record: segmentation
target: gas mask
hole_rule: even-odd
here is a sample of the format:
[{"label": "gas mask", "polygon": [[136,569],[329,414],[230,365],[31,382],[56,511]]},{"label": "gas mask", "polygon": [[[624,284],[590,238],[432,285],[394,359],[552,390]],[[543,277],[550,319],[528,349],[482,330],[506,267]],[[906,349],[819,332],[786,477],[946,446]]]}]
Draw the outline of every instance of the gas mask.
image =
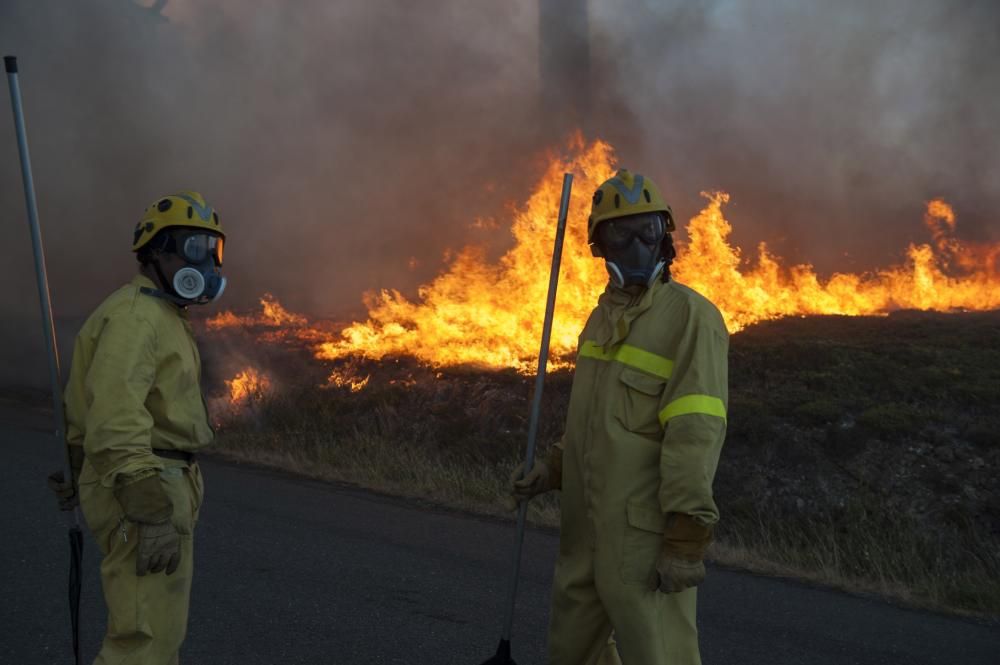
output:
[{"label": "gas mask", "polygon": [[177,253],[187,264],[176,271],[171,281],[166,278],[158,261],[152,263],[162,284],[172,292],[168,294],[155,293],[152,295],[164,295],[181,305],[194,304],[207,304],[219,298],[225,290],[227,281],[220,271],[222,263],[224,242],[223,238],[214,234],[201,231],[184,231],[168,236],[162,250]]},{"label": "gas mask", "polygon": [[608,220],[601,223],[596,230],[596,241],[606,262],[606,267],[613,285],[619,288],[630,286],[651,286],[662,272],[666,263],[662,255],[662,244],[666,230],[663,218],[659,213],[642,213]]},{"label": "gas mask", "polygon": [[176,272],[172,281],[173,290],[179,297],[197,304],[207,304],[219,298],[225,289],[228,280],[219,272],[222,262],[224,240],[220,237],[202,232],[180,234],[176,239],[179,255],[189,264]]}]

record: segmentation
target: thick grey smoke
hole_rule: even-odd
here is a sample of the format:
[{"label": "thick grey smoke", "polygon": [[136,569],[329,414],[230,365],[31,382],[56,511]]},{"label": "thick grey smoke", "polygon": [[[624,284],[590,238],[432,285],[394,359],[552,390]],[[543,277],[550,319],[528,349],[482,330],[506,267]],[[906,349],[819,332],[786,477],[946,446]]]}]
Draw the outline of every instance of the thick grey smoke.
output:
[{"label": "thick grey smoke", "polygon": [[[507,238],[468,228],[476,217],[504,217],[506,201],[519,201],[540,172],[539,150],[560,144],[560,118],[578,118],[589,134],[613,141],[624,164],[655,176],[684,220],[698,210],[700,189],[724,189],[734,195],[728,213],[745,248],[766,239],[790,259],[814,261],[823,270],[869,268],[897,260],[908,239],[921,239],[923,201],[941,195],[956,205],[964,237],[999,239],[994,213],[1000,200],[1000,161],[993,129],[1000,112],[1000,35],[996,2],[889,0],[883,2],[612,0],[589,3],[589,12],[566,11],[568,38],[558,40],[558,5],[574,6],[569,0],[544,0],[548,49],[539,47],[539,9],[535,1],[472,3],[457,0],[274,3],[263,0],[171,0],[161,20],[132,0],[5,0],[0,3],[0,51],[18,54],[54,299],[70,340],[81,317],[136,269],[126,245],[140,209],[165,192],[199,188],[220,211],[229,234],[227,306],[241,307],[268,290],[292,308],[339,319],[357,313],[362,291],[385,287],[411,288],[438,272],[443,251],[474,239],[502,247]],[[45,380],[33,277],[13,132],[5,102],[0,117],[0,216],[4,231],[0,382]],[[559,74],[589,84],[585,112],[567,113],[554,105],[584,103],[560,88]],[[568,52],[590,61],[590,76],[574,72]],[[546,104],[555,122],[538,115]],[[589,45],[571,37],[587,31]]]},{"label": "thick grey smoke", "polygon": [[723,0],[610,0],[592,4],[594,61],[601,65],[595,112],[603,131],[629,160],[656,174],[675,198],[684,220],[697,210],[699,189],[722,189],[733,194],[728,212],[739,244],[749,249],[765,239],[790,259],[810,261],[825,271],[868,269],[899,260],[908,240],[927,240],[921,221],[925,201],[940,195],[955,205],[961,234],[969,239],[1000,239],[1000,157],[996,123],[1000,115],[1000,4],[992,0],[885,0],[881,1]]}]

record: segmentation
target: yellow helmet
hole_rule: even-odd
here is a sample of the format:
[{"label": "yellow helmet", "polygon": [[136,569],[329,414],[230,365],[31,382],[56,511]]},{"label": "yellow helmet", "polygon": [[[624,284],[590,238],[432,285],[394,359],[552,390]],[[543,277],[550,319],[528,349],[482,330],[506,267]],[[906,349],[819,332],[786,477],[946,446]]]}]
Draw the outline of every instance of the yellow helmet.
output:
[{"label": "yellow helmet", "polygon": [[137,251],[147,244],[159,231],[168,228],[181,227],[206,230],[216,233],[225,239],[225,234],[220,224],[218,214],[213,208],[209,207],[200,193],[192,191],[184,191],[157,200],[148,206],[135,228],[132,250]]},{"label": "yellow helmet", "polygon": [[609,219],[649,212],[663,212],[665,217],[666,232],[672,232],[676,229],[670,206],[664,200],[658,188],[652,181],[640,174],[634,174],[626,169],[619,169],[616,174],[600,185],[593,195],[591,212],[588,221],[588,242],[593,247],[595,230],[600,223]]}]

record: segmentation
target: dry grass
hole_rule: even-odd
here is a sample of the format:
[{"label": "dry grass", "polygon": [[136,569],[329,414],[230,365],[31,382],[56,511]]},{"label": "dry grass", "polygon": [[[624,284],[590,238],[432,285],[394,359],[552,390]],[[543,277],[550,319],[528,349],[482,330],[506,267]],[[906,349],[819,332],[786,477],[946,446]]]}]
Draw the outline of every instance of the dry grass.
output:
[{"label": "dry grass", "polygon": [[[389,403],[400,397],[403,389],[391,390],[389,399],[381,403],[377,398],[360,416],[351,408],[343,410],[339,407],[364,398],[343,390],[329,389],[305,407],[302,396],[290,400],[288,394],[258,401],[253,416],[224,424],[213,452],[226,459],[273,467],[316,479],[346,483],[384,493],[430,501],[435,504],[477,513],[505,517],[510,515],[502,501],[510,472],[516,466],[519,450],[508,432],[506,451],[487,456],[476,455],[471,450],[457,451],[415,439],[396,408]],[[533,502],[528,517],[537,524],[554,526],[558,524],[558,500],[553,496]],[[427,426],[435,429],[454,430],[456,424],[440,418]],[[470,437],[458,434],[468,445],[493,446],[492,441],[471,441]]]},{"label": "dry grass", "polygon": [[923,526],[908,518],[895,519],[887,515],[867,515],[861,499],[856,506],[860,513],[857,521],[850,525],[829,520],[804,519],[791,522],[775,521],[771,517],[759,514],[752,518],[727,514],[710,555],[718,563],[757,572],[805,580],[855,593],[879,595],[909,606],[970,616],[998,618],[1000,614],[1000,562],[997,539],[977,528],[950,528],[944,531],[929,533]]}]

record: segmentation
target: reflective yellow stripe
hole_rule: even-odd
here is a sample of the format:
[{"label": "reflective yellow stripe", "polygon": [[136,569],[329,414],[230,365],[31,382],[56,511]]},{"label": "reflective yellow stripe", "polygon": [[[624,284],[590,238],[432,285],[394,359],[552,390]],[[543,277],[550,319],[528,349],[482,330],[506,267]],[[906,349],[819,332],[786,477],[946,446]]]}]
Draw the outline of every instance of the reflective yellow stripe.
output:
[{"label": "reflective yellow stripe", "polygon": [[671,360],[636,347],[624,344],[610,351],[606,351],[603,347],[592,341],[584,341],[578,356],[607,361],[615,361],[644,371],[664,379],[669,379],[672,373],[674,362]]},{"label": "reflective yellow stripe", "polygon": [[726,421],[727,416],[725,406],[721,399],[707,395],[693,394],[676,399],[667,405],[659,414],[659,421],[663,427],[671,419],[678,416],[692,414],[701,414],[719,417]]}]

